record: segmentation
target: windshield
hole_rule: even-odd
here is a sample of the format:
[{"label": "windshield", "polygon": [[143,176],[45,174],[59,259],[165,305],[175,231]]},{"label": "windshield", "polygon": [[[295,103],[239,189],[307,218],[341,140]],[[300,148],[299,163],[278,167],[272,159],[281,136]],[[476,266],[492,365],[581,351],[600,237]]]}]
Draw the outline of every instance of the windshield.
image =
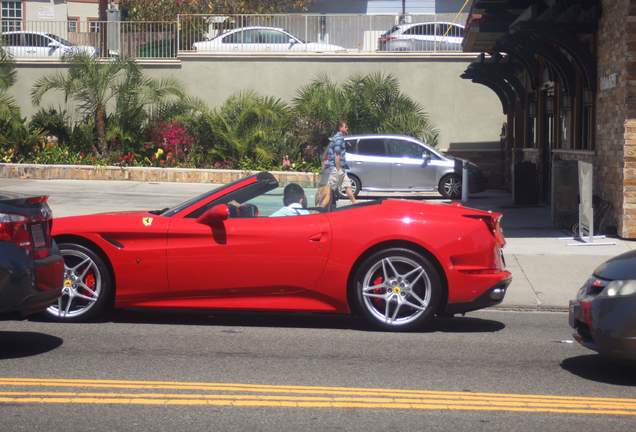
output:
[{"label": "windshield", "polygon": [[68,46],[74,46],[75,44],[65,39],[55,35],[49,33],[45,34],[52,39],[53,39],[62,44]]},{"label": "windshield", "polygon": [[389,30],[384,33],[383,36],[387,36],[399,30],[400,28],[400,27],[396,25]]},{"label": "windshield", "polygon": [[204,193],[194,197],[190,199],[164,211],[160,214],[163,216],[169,217],[191,206],[197,202],[202,200],[222,190],[240,182],[246,179],[242,178],[231,183],[223,185]]},{"label": "windshield", "polygon": [[[226,184],[194,197],[174,207],[165,210],[160,213],[163,216],[170,217],[191,206],[196,203],[235,185],[253,177],[257,180],[257,184],[269,183],[274,184],[272,188],[277,186],[277,182],[271,174],[266,172],[262,172],[251,176],[241,178],[233,182]],[[238,190],[227,195],[228,197],[237,192],[243,190],[249,186],[238,189]],[[224,196],[212,202],[214,203],[226,197]],[[209,205],[198,210],[206,209],[209,208]],[[232,197],[227,200],[233,199]]]}]

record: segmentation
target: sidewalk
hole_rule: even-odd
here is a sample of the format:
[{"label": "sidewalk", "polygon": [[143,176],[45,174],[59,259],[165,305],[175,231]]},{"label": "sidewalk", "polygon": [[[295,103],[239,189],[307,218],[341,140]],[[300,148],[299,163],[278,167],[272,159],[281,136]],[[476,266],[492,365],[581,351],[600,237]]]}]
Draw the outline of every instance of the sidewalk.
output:
[{"label": "sidewalk", "polygon": [[[489,191],[473,196],[466,206],[502,212],[504,216],[503,224],[507,245],[504,251],[508,268],[513,274],[513,281],[501,308],[536,310],[564,310],[579,288],[597,266],[611,257],[636,248],[636,242],[613,239],[617,244],[613,246],[567,246],[570,242],[558,239],[569,234],[552,228],[550,222],[550,209],[545,207],[513,207],[510,194],[498,191]],[[50,204],[56,216],[124,210],[138,210],[168,207],[212,188],[212,184],[176,183],[151,183],[127,181],[34,180],[0,179],[0,189],[20,192],[48,194]],[[426,198],[429,194],[401,194],[400,197]],[[313,190],[307,189],[308,195],[313,198]]]},{"label": "sidewalk", "polygon": [[504,251],[508,268],[513,274],[513,281],[501,307],[546,310],[566,310],[569,300],[573,298],[580,287],[591,274],[596,267],[611,257],[636,248],[636,242],[617,239],[606,239],[617,243],[611,246],[572,246],[568,244],[578,242],[559,239],[571,235],[571,233],[555,229],[551,225],[549,207],[514,207],[510,194],[498,191],[488,191],[471,198],[466,206],[495,211],[503,213],[503,226],[507,244]]}]

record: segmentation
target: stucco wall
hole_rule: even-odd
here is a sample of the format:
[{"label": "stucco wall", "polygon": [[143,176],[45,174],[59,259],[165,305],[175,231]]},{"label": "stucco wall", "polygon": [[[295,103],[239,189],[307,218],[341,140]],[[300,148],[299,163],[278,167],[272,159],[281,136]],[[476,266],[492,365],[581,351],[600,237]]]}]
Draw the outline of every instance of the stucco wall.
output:
[{"label": "stucco wall", "polygon": [[[185,58],[180,62],[162,65],[145,65],[147,74],[158,78],[171,76],[180,80],[184,83],[188,92],[201,98],[211,106],[219,105],[235,92],[250,89],[288,101],[292,100],[298,89],[320,75],[326,75],[337,81],[343,81],[352,75],[376,72],[391,73],[399,79],[402,90],[419,102],[430,115],[430,119],[440,132],[439,148],[444,149],[455,143],[482,148],[487,143],[498,142],[501,126],[504,120],[500,103],[495,94],[485,87],[475,85],[459,77],[473,58],[461,58],[447,59],[432,57],[425,58],[373,57],[369,58],[331,57],[238,58],[234,57],[198,58]],[[31,104],[29,95],[33,82],[40,77],[64,69],[64,64],[24,64],[18,64],[18,80],[11,90],[21,107],[24,115],[30,115],[38,109]],[[61,95],[45,97],[43,105],[65,106]]]}]

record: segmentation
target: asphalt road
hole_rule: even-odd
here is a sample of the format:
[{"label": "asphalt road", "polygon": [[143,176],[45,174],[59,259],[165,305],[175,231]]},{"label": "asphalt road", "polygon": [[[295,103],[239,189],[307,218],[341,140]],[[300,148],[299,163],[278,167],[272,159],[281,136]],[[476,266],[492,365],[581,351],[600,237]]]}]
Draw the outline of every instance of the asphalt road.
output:
[{"label": "asphalt road", "polygon": [[127,311],[115,313],[103,322],[87,324],[61,324],[33,321],[0,323],[0,415],[3,431],[66,430],[70,431],[255,430],[263,431],[294,430],[456,430],[535,431],[540,429],[566,431],[633,431],[636,424],[636,368],[605,362],[571,341],[565,313],[478,312],[465,317],[435,321],[429,330],[413,333],[389,333],[372,331],[356,320],[338,316],[237,314],[192,315]]}]

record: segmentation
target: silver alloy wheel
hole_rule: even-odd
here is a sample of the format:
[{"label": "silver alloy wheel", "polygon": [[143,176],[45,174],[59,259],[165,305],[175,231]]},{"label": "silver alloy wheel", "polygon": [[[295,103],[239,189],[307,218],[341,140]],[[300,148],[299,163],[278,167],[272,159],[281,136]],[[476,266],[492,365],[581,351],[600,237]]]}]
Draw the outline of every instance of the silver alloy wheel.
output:
[{"label": "silver alloy wheel", "polygon": [[[432,293],[431,282],[425,268],[410,258],[396,255],[382,258],[371,267],[366,273],[363,281],[362,294],[365,306],[372,316],[383,323],[396,326],[406,325],[418,319],[429,308]],[[379,278],[383,279],[381,283],[374,283]]]},{"label": "silver alloy wheel", "polygon": [[[74,318],[83,315],[93,307],[99,298],[102,290],[102,279],[100,271],[97,265],[90,256],[80,251],[71,249],[63,249],[60,252],[64,259],[64,285],[61,296],[58,299],[57,304],[51,305],[46,311],[57,318]],[[89,274],[92,274],[94,281],[94,287],[89,287],[86,283],[86,279]]]},{"label": "silver alloy wheel", "polygon": [[461,195],[461,179],[454,175],[450,175],[445,178],[442,187],[445,196],[450,198],[457,197]]}]

